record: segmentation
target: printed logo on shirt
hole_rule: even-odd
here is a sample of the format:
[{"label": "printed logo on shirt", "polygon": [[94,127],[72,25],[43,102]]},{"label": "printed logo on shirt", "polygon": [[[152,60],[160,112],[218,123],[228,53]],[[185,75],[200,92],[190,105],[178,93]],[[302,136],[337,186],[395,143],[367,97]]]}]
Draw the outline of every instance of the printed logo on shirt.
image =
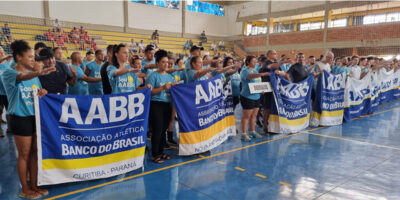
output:
[{"label": "printed logo on shirt", "polygon": [[39,87],[35,84],[32,85],[32,89],[36,90],[34,89],[39,89]]},{"label": "printed logo on shirt", "polygon": [[133,77],[132,76],[128,76],[128,81],[129,83],[133,83]]},{"label": "printed logo on shirt", "polygon": [[180,81],[180,76],[179,75],[175,75],[174,78],[176,81]]}]

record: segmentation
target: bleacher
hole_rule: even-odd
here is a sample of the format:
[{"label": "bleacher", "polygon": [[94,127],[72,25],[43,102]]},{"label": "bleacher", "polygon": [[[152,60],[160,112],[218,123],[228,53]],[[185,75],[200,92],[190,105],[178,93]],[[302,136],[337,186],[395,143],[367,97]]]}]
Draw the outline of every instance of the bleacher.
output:
[{"label": "bleacher", "polygon": [[[150,35],[127,33],[106,31],[90,30],[85,29],[91,37],[96,39],[97,47],[101,49],[106,49],[107,45],[112,44],[126,43],[128,46],[132,37],[138,44],[142,39],[145,45],[153,42]],[[24,24],[12,23],[8,23],[8,24],[12,31],[13,39],[22,39],[27,41],[33,47],[37,41],[35,39],[36,35],[42,35],[49,29],[54,28],[49,26],[36,25]],[[170,37],[160,36],[159,41],[158,47],[175,53],[179,53],[184,54],[183,46],[185,42],[189,39],[193,40],[194,46],[198,44],[200,40],[199,39],[185,38]],[[72,43],[67,43],[63,44],[68,48],[68,53],[64,52],[66,57],[74,51],[80,52],[84,55],[86,51],[77,49],[79,46]],[[225,42],[225,51],[218,51],[222,54],[228,52],[228,51],[233,52],[233,42]],[[213,40],[208,40],[208,43],[203,43],[203,47],[210,52],[210,55],[214,55],[214,52],[209,49]],[[47,41],[42,41],[47,45],[51,47],[53,42]],[[63,28],[64,32],[67,34],[72,28]],[[3,27],[5,22],[0,22],[0,26]],[[89,46],[88,44],[85,44],[85,48]],[[219,41],[216,41],[217,45]]]}]

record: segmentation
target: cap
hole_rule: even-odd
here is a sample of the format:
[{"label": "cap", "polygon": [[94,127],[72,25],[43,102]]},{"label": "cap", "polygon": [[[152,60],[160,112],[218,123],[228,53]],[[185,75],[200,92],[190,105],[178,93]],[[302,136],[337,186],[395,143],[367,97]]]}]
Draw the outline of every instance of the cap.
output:
[{"label": "cap", "polygon": [[203,47],[199,47],[195,45],[191,47],[190,52],[192,52],[196,50],[204,50],[204,48]]},{"label": "cap", "polygon": [[35,60],[38,61],[42,61],[46,59],[54,57],[54,55],[53,51],[49,48],[45,48],[43,49],[39,52],[39,56],[35,56]]}]

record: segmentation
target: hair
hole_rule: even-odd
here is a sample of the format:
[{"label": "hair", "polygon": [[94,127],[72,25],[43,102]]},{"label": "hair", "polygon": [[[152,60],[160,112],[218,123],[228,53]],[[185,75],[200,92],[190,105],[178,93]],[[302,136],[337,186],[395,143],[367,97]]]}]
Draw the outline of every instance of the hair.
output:
[{"label": "hair", "polygon": [[147,45],[145,48],[144,53],[148,53],[146,52],[150,51],[154,50],[155,47],[152,45]]},{"label": "hair", "polygon": [[96,50],[95,53],[96,56],[102,52],[102,50]]},{"label": "hair", "polygon": [[296,58],[297,58],[302,55],[306,55],[304,53],[300,52],[301,53],[296,54]]},{"label": "hair", "polygon": [[158,50],[154,55],[156,62],[156,63],[160,62],[162,58],[166,57],[169,58],[167,51],[160,49],[162,50]]},{"label": "hair", "polygon": [[315,58],[312,54],[310,57],[309,55],[309,59]]},{"label": "hair", "polygon": [[115,54],[119,52],[121,48],[126,47],[126,45],[125,45],[121,43],[122,44],[116,45],[114,46],[113,51],[112,59],[110,60],[112,60],[112,64],[117,67],[119,68],[120,67],[118,61],[118,60]]},{"label": "hair", "polygon": [[267,57],[272,51],[275,51],[273,50],[268,50],[266,54]]},{"label": "hair", "polygon": [[360,57],[360,62],[368,59],[364,57],[362,57],[361,59]]},{"label": "hair", "polygon": [[360,58],[357,56],[353,56],[352,55],[351,60],[354,60],[356,58]]},{"label": "hair", "polygon": [[[245,61],[245,65],[248,66],[253,58],[257,58],[254,56],[250,55],[246,57]],[[271,49],[270,51],[272,51]],[[267,54],[268,56],[268,53]]]},{"label": "hair", "polygon": [[182,59],[181,58],[177,58],[175,62],[175,65],[179,65],[178,64]]},{"label": "hair", "polygon": [[26,41],[22,40],[15,40],[15,41],[11,43],[11,48],[14,61],[17,62],[17,55],[23,56],[23,53],[27,51],[32,49]]},{"label": "hair", "polygon": [[130,63],[133,64],[134,64],[136,60],[140,60],[140,57],[136,55],[133,55],[130,59]]},{"label": "hair", "polygon": [[92,54],[94,53],[92,51],[88,51],[86,54],[87,57],[89,55]]},{"label": "hair", "polygon": [[223,67],[226,67],[228,62],[228,61],[232,59],[233,61],[233,58],[228,56],[224,58],[223,63]]},{"label": "hair", "polygon": [[210,57],[208,55],[204,55],[203,58],[204,61],[206,57]]},{"label": "hair", "polygon": [[196,62],[199,57],[200,59],[200,56],[193,56],[190,60],[190,69],[192,66],[192,64]]},{"label": "hair", "polygon": [[61,49],[62,51],[61,47],[54,47],[52,50],[54,54],[55,54],[58,49]]},{"label": "hair", "polygon": [[264,63],[267,59],[268,58],[264,55],[261,55],[259,59],[259,62]]},{"label": "hair", "polygon": [[114,45],[108,45],[106,49],[107,53],[110,52],[112,52],[113,48]]},{"label": "hair", "polygon": [[285,54],[282,54],[281,57],[282,58],[286,56]]},{"label": "hair", "polygon": [[73,52],[71,55],[71,59],[73,63],[74,61],[75,60],[77,55],[81,53],[79,52]]},{"label": "hair", "polygon": [[213,60],[216,60],[220,58],[221,57],[217,55],[213,57]]},{"label": "hair", "polygon": [[36,50],[40,48],[44,48],[47,46],[42,42],[37,42],[34,47],[34,50]]}]

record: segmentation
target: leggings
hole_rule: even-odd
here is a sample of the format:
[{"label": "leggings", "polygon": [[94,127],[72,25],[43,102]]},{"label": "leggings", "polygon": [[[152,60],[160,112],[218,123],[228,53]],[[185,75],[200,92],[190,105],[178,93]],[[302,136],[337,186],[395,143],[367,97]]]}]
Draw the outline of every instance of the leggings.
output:
[{"label": "leggings", "polygon": [[171,117],[172,109],[171,104],[169,103],[157,101],[151,101],[150,108],[150,113],[149,120],[150,126],[152,130],[151,140],[152,152],[152,156],[154,157],[162,155],[166,140],[166,132],[168,128]]}]

